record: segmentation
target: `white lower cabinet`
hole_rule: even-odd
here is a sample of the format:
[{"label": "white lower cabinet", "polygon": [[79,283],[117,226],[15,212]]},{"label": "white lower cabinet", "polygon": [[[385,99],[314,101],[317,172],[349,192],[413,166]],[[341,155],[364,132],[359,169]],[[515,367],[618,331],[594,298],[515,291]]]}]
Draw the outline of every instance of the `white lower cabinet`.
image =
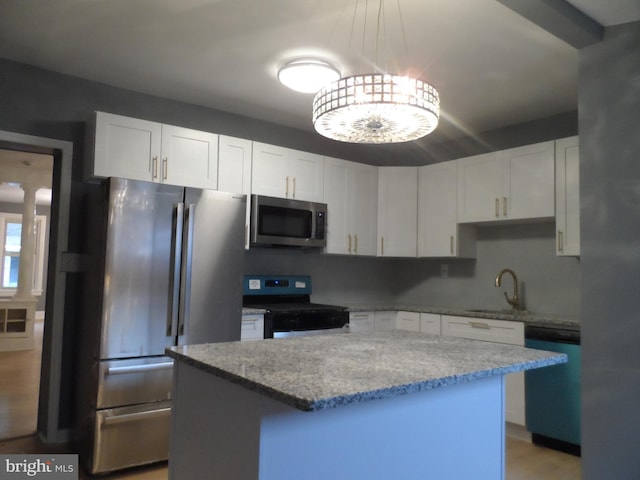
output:
[{"label": "white lower cabinet", "polygon": [[259,340],[264,338],[264,314],[243,314],[241,322],[241,341]]},{"label": "white lower cabinet", "polygon": [[350,332],[355,333],[360,333],[373,332],[375,328],[375,312],[371,311],[365,311],[363,312],[350,312],[349,317],[349,327]]},{"label": "white lower cabinet", "polygon": [[[442,315],[442,335],[463,338],[516,345],[524,346],[524,323],[520,322],[468,317]],[[524,371],[507,375],[505,380],[506,398],[506,420],[515,424],[524,425],[525,419]]]},{"label": "white lower cabinet", "polygon": [[437,335],[441,335],[441,315],[432,313],[420,313],[420,332],[430,334]]},{"label": "white lower cabinet", "polygon": [[396,317],[396,328],[400,330],[405,330],[415,332],[421,332],[420,328],[421,324],[420,319],[420,313],[416,312],[398,311]]},{"label": "white lower cabinet", "polygon": [[374,318],[375,331],[388,331],[396,329],[396,321],[397,311],[376,311]]}]

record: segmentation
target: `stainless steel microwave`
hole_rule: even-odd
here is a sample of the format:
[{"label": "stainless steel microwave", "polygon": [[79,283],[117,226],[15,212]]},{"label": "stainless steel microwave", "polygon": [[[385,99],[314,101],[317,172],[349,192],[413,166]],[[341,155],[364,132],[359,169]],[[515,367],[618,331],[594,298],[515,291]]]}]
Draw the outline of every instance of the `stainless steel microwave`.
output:
[{"label": "stainless steel microwave", "polygon": [[327,204],[291,199],[287,199],[257,195],[251,196],[250,244],[256,246],[326,247]]}]

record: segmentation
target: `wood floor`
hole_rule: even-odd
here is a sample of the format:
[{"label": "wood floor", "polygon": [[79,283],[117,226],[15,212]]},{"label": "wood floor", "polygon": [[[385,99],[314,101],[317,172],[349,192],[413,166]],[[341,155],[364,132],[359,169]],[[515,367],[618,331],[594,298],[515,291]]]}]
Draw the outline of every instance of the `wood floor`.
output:
[{"label": "wood floor", "polygon": [[[67,446],[43,445],[35,436],[41,353],[42,322],[36,326],[38,348],[25,352],[0,352],[0,454],[19,453],[69,453]],[[511,431],[507,437],[506,448],[506,480],[579,480],[581,476],[581,467],[580,458],[531,444],[517,429]],[[166,463],[144,468],[138,468],[112,475],[103,475],[97,478],[101,480],[168,480]],[[81,471],[79,480],[94,478]]]}]

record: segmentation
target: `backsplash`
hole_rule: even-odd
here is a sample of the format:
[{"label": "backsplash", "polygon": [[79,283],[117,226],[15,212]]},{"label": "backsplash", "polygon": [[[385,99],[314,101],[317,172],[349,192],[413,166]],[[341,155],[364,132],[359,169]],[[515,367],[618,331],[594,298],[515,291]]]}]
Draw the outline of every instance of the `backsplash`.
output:
[{"label": "backsplash", "polygon": [[[556,257],[555,252],[555,227],[552,222],[479,227],[477,234],[477,258],[473,260],[449,259],[401,259],[323,255],[316,251],[281,249],[253,249],[245,254],[245,274],[307,274],[313,276],[313,301],[340,304],[417,304],[448,307],[509,308],[502,292],[512,293],[512,279],[505,277],[501,289],[494,286],[495,277],[500,270],[507,267],[515,271],[519,279],[521,296],[529,310],[536,313],[578,318],[580,299],[580,259],[573,257]],[[440,268],[443,263],[448,265],[448,278],[441,278]]]}]

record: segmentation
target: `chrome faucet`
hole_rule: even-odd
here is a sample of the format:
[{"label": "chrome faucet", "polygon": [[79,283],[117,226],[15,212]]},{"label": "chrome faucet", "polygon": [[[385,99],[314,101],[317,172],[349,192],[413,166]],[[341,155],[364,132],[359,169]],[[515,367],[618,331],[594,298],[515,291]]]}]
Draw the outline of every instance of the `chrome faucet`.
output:
[{"label": "chrome faucet", "polygon": [[514,290],[513,288],[513,296],[510,298],[505,291],[504,293],[507,302],[512,306],[514,310],[522,310],[522,307],[520,303],[520,299],[518,293],[518,280],[516,275],[514,271],[510,269],[506,268],[500,271],[497,276],[495,280],[495,286],[500,288],[501,284],[502,277],[505,273],[509,273],[513,279]]}]

